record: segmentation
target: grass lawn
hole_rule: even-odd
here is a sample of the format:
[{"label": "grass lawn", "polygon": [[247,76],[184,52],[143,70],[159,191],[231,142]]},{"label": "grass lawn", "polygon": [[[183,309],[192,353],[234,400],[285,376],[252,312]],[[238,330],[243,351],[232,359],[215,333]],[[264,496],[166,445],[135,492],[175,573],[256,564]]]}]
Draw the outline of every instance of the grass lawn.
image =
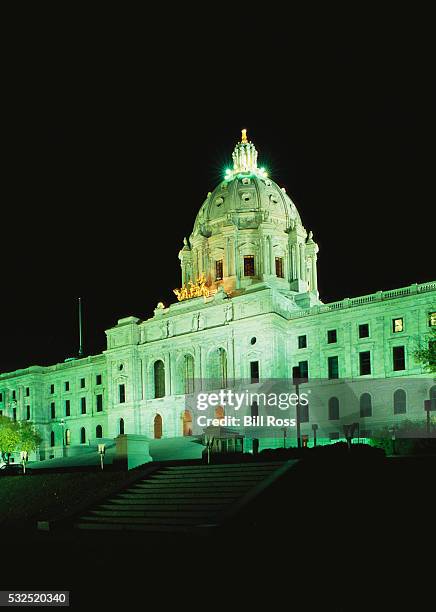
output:
[{"label": "grass lawn", "polygon": [[126,472],[118,471],[94,472],[50,473],[36,473],[24,476],[4,476],[0,478],[0,528],[11,524],[18,525],[42,519],[49,520],[68,517],[77,507],[81,507],[97,501],[102,497],[118,490],[124,483],[128,484],[133,479],[146,470],[142,469]]}]

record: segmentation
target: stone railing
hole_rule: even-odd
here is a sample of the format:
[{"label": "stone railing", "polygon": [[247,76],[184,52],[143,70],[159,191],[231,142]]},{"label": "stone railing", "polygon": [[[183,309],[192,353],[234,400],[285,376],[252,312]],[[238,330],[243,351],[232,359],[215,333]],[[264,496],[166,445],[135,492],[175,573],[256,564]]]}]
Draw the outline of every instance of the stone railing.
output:
[{"label": "stone railing", "polygon": [[386,291],[380,291],[373,294],[351,298],[345,298],[344,300],[327,304],[317,305],[307,309],[303,309],[299,311],[292,312],[290,316],[291,319],[313,315],[325,312],[329,312],[386,300],[432,291],[436,291],[436,281],[420,284],[414,284],[407,287]]}]

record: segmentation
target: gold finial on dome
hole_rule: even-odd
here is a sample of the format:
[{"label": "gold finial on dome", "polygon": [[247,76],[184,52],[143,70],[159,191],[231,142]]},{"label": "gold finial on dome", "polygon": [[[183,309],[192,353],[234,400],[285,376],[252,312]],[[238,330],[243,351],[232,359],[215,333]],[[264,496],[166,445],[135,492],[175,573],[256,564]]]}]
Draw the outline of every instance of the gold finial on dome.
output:
[{"label": "gold finial on dome", "polygon": [[248,143],[247,135],[247,131],[246,129],[242,129],[242,132],[241,143],[245,143],[244,144]]}]

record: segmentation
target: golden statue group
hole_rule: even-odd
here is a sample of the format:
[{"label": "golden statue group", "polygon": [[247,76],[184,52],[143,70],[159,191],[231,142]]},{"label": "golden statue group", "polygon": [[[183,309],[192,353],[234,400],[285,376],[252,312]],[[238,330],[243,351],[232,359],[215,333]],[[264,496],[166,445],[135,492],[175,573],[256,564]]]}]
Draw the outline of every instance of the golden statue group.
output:
[{"label": "golden statue group", "polygon": [[196,283],[189,281],[187,286],[185,285],[180,289],[175,289],[173,290],[179,301],[203,296],[204,297],[209,297],[210,293],[209,289],[206,285],[206,280],[203,274],[198,278]]}]

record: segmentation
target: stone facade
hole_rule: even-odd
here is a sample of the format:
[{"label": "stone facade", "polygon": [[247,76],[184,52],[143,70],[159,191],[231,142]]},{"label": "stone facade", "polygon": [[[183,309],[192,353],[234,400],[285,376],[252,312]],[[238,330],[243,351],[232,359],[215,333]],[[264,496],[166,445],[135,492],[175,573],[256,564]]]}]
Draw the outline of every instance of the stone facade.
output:
[{"label": "stone facade", "polygon": [[[202,275],[210,295],[157,306],[152,317],[143,321],[131,315],[107,331],[107,349],[100,355],[71,360],[48,367],[35,366],[0,375],[0,412],[16,418],[33,420],[45,438],[38,456],[45,458],[65,452],[72,454],[102,438],[114,438],[120,433],[140,434],[152,437],[188,435],[193,431],[189,421],[195,417],[187,395],[213,379],[223,386],[231,386],[234,380],[245,379],[256,388],[251,363],[257,364],[259,379],[292,379],[292,367],[306,361],[310,380],[324,379],[339,400],[344,381],[374,380],[370,417],[365,418],[365,430],[392,422],[394,392],[408,386],[411,378],[423,381],[406,392],[406,411],[396,414],[396,419],[423,418],[423,401],[434,392],[434,381],[413,358],[413,349],[428,336],[436,307],[436,281],[323,305],[319,298],[317,280],[317,246],[288,195],[257,166],[257,152],[244,134],[233,154],[234,166],[215,190],[208,195],[197,216],[192,233],[180,252],[182,284],[189,287]],[[340,431],[324,404],[315,411],[310,407],[308,423],[302,423],[302,433],[310,433],[314,418],[327,435]],[[394,370],[394,347],[403,347],[399,352],[403,367]],[[338,378],[329,378],[329,356],[334,367]],[[366,373],[362,374],[362,352],[366,354]]]}]

